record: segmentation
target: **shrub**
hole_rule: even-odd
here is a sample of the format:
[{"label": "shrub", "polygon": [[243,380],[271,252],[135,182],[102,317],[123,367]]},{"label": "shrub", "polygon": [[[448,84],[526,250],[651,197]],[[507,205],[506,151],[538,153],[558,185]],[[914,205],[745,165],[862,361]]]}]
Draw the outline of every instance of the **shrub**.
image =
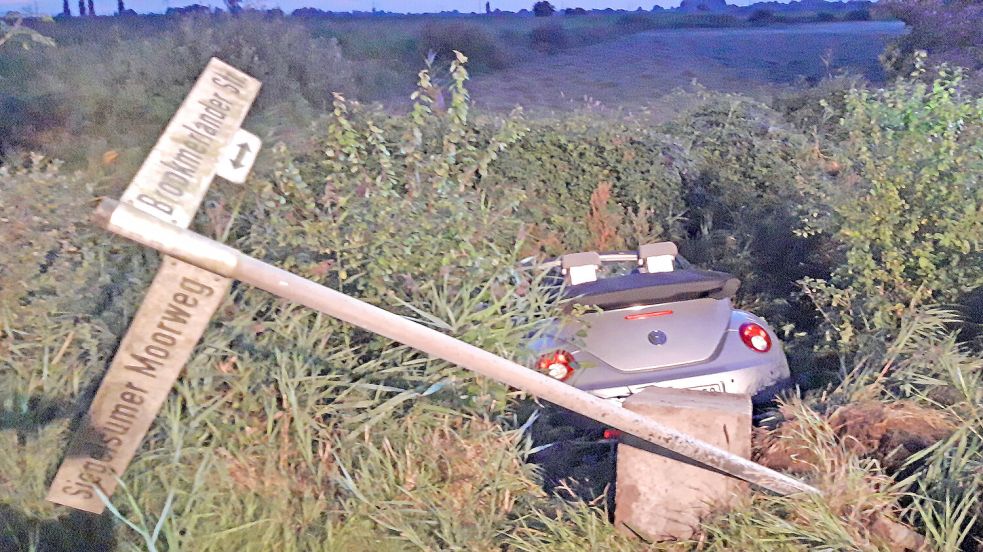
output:
[{"label": "shrub", "polygon": [[871,19],[871,15],[870,10],[866,9],[859,9],[857,10],[852,10],[848,12],[844,15],[844,21],[868,21]]},{"label": "shrub", "polygon": [[565,28],[558,23],[551,22],[540,25],[532,29],[530,33],[531,46],[535,49],[549,53],[555,53],[562,49],[567,47],[569,43],[569,37]]},{"label": "shrub", "polygon": [[[670,139],[634,121],[617,121],[593,115],[581,115],[559,120],[540,120],[515,146],[501,155],[492,165],[494,169],[481,182],[482,189],[493,198],[515,193],[513,187],[518,184],[523,191],[516,213],[527,225],[529,252],[542,252],[550,255],[599,248],[629,247],[674,236],[678,217],[682,211],[681,172],[685,162],[679,147]],[[607,232],[613,226],[614,236]]]},{"label": "shrub", "polygon": [[564,15],[571,16],[580,16],[587,15],[588,11],[583,8],[577,7],[575,8],[568,8],[564,9]]},{"label": "shrub", "polygon": [[[836,76],[822,79],[817,85],[811,87],[778,94],[772,101],[772,105],[782,116],[796,127],[806,133],[815,133],[830,143],[836,143],[846,138],[846,130],[840,121],[846,109],[846,98],[851,91],[864,86],[863,78],[855,76]],[[838,165],[835,161],[829,161],[825,168],[834,172]]]},{"label": "shrub", "polygon": [[818,240],[801,238],[793,234],[799,219],[800,187],[814,178],[818,167],[811,154],[809,136],[787,124],[779,114],[762,104],[740,97],[719,94],[705,96],[702,102],[667,125],[664,130],[682,142],[690,166],[684,177],[685,215],[683,253],[692,261],[735,273],[743,281],[739,298],[744,304],[777,326],[792,321],[801,329],[810,327],[812,314],[806,301],[806,308],[788,308],[792,293],[798,289],[797,281],[804,276],[825,274],[825,270],[811,259]]},{"label": "shrub", "polygon": [[657,28],[657,24],[653,17],[646,14],[638,13],[633,13],[621,16],[616,20],[615,24],[629,32],[639,32],[655,28]]},{"label": "shrub", "polygon": [[810,229],[827,232],[837,243],[842,262],[829,280],[808,283],[817,303],[826,311],[832,329],[842,348],[856,349],[858,336],[882,330],[892,335],[904,313],[914,304],[952,300],[983,284],[983,191],[978,176],[983,173],[983,100],[964,96],[960,88],[961,72],[941,71],[932,83],[901,81],[883,91],[852,90],[847,97],[843,127],[849,134],[834,156],[842,167],[828,186],[818,189],[820,205],[812,214]]},{"label": "shrub", "polygon": [[[18,44],[27,50],[32,44],[47,46],[55,46],[55,42],[43,34],[31,28],[24,26],[21,16],[15,12],[9,12],[0,19],[0,48],[8,43],[14,44]],[[48,17],[46,21],[52,21]]]},{"label": "shrub", "polygon": [[533,7],[533,12],[536,17],[547,17],[551,16],[556,12],[555,8],[552,4],[545,0],[542,0],[535,3]]},{"label": "shrub", "polygon": [[983,46],[983,5],[971,1],[913,0],[888,2],[883,7],[891,16],[905,22],[909,31],[895,40],[881,56],[882,62],[891,73],[897,76],[908,76],[916,68],[917,52],[923,51],[929,54],[926,63],[931,68],[943,63],[962,67],[969,71],[970,83],[977,93],[983,89],[983,78],[979,74],[983,67],[983,59],[979,54]]},{"label": "shrub", "polygon": [[748,19],[749,22],[754,24],[765,25],[777,21],[777,17],[774,12],[764,9],[758,9],[751,13]]},{"label": "shrub", "polygon": [[702,14],[690,14],[686,15],[684,21],[686,26],[692,27],[703,28],[731,27],[740,25],[741,21],[738,17],[728,14],[708,13]]},{"label": "shrub", "polygon": [[423,58],[430,52],[434,52],[439,60],[449,63],[455,58],[454,50],[465,52],[479,69],[501,69],[507,65],[507,55],[494,37],[484,28],[475,24],[457,21],[432,21],[424,24],[419,33],[418,52]]},{"label": "shrub", "polygon": [[[135,151],[148,147],[210,57],[216,56],[263,81],[263,91],[253,108],[254,120],[270,115],[282,124],[286,121],[304,125],[313,109],[326,109],[331,104],[331,91],[352,92],[355,74],[333,39],[312,37],[303,25],[280,18],[266,19],[262,15],[244,14],[237,16],[184,17],[136,41],[123,34],[127,23],[99,22],[107,26],[103,41],[47,50],[37,59],[37,82],[27,101],[37,111],[45,105],[62,106],[66,117],[49,132],[34,135],[28,130],[15,132],[12,137],[29,140],[11,145],[23,148],[41,148],[59,154],[68,161],[96,160],[108,149]],[[80,148],[77,136],[91,137]]]},{"label": "shrub", "polygon": [[819,12],[816,17],[816,20],[820,22],[834,22],[838,20],[835,14],[827,12]]}]

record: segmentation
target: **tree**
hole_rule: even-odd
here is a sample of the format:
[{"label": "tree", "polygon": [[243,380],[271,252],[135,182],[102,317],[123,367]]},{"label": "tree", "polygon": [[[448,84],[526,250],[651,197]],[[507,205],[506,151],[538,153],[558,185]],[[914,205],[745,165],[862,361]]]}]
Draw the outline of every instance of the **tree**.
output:
[{"label": "tree", "polygon": [[86,13],[85,0],[79,0],[79,13],[80,17],[82,17],[86,16]]},{"label": "tree", "polygon": [[486,1],[485,5],[486,15],[489,14],[491,14],[490,1]]},{"label": "tree", "polygon": [[124,0],[117,0],[117,14],[120,15],[124,15],[126,11]]},{"label": "tree", "polygon": [[96,15],[94,9],[94,0],[88,0],[88,15],[90,16],[94,16]]},{"label": "tree", "polygon": [[65,17],[71,17],[70,8],[68,0],[63,0],[63,7],[62,16]]},{"label": "tree", "polygon": [[533,11],[535,16],[540,17],[547,17],[552,16],[555,12],[555,7],[546,0],[542,0],[535,3],[533,7]]}]

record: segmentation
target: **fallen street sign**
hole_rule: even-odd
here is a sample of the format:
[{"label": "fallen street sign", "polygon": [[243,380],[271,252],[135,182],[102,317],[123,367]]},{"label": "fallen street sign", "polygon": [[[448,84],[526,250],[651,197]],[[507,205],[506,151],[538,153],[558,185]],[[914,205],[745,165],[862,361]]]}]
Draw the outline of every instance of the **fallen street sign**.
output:
[{"label": "fallen street sign", "polygon": [[[107,498],[114,492],[118,477],[122,476],[213,315],[227,294],[231,281],[166,255],[158,272],[119,347],[78,431],[73,435],[64,459],[49,488],[48,501],[99,514],[106,508],[94,489],[98,487]],[[232,176],[243,182],[260,146],[259,139],[239,128],[260,88],[259,81],[213,57],[121,197],[121,201],[153,217],[187,229],[235,136],[254,149],[243,174],[241,170]]]},{"label": "fallen street sign", "polygon": [[218,175],[231,182],[241,184],[245,182],[255,161],[261,146],[260,138],[240,128],[223,150],[218,167]]}]

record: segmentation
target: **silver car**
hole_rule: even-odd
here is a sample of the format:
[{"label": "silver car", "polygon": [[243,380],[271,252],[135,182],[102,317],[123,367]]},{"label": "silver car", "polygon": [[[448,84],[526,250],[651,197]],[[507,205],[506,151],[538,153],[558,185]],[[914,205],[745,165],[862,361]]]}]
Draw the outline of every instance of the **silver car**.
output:
[{"label": "silver car", "polygon": [[555,282],[565,299],[569,315],[552,323],[530,345],[538,357],[535,368],[559,380],[603,398],[619,401],[651,385],[752,395],[756,403],[770,400],[790,382],[789,366],[780,341],[766,322],[753,314],[734,308],[731,301],[740,280],[726,273],[695,269],[679,255],[674,243],[664,242],[642,246],[637,252],[569,254],[544,264],[555,274]]}]

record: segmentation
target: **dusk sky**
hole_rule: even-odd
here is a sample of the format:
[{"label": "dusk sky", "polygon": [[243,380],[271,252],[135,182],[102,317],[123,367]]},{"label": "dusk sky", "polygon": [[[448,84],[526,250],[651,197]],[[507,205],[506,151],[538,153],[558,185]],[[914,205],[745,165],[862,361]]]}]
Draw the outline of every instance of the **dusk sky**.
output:
[{"label": "dusk sky", "polygon": [[[463,12],[483,12],[485,0],[245,0],[244,4],[269,8],[278,7],[288,12],[301,7],[309,6],[332,11],[371,10],[374,3],[375,9],[396,12],[432,12],[456,10]],[[667,8],[679,5],[679,0],[648,0],[644,3],[639,0],[551,0],[554,6],[561,9],[569,7],[631,9],[642,7],[649,10],[655,3]],[[125,0],[126,6],[139,12],[163,12],[168,6],[175,7],[197,3],[224,8],[223,0]],[[11,10],[31,13],[36,10],[41,13],[54,14],[61,12],[62,0],[0,0],[0,13]],[[491,0],[492,8],[513,11],[531,7],[535,0]],[[116,0],[95,0],[96,13],[100,15],[111,15],[116,9]],[[750,0],[729,0],[728,3],[741,5],[750,4]],[[76,13],[78,0],[69,0],[73,14]]]}]

